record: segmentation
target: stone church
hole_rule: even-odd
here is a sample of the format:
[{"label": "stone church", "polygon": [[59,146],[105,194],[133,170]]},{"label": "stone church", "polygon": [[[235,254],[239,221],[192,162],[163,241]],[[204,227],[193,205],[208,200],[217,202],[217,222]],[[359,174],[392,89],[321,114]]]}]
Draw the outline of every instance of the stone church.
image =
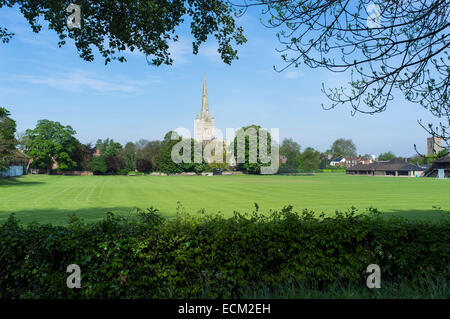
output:
[{"label": "stone church", "polygon": [[194,125],[194,139],[202,143],[205,147],[204,152],[205,152],[204,156],[207,163],[215,162],[220,163],[224,162],[223,154],[227,155],[225,160],[231,167],[236,165],[236,161],[232,153],[225,150],[231,145],[227,145],[226,140],[214,136],[215,120],[213,113],[209,109],[207,90],[206,77],[204,77],[202,97],[202,103],[200,115],[197,113]]},{"label": "stone church", "polygon": [[200,115],[197,113],[194,125],[195,139],[196,140],[204,143],[210,141],[214,138],[214,116],[209,110],[207,90],[206,75],[204,78],[202,98],[202,103]]}]

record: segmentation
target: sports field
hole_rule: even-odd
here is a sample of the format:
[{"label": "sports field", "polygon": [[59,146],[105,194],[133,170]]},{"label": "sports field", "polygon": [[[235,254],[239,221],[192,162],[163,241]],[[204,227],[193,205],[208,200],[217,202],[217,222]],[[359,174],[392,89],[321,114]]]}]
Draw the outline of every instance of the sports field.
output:
[{"label": "sports field", "polygon": [[178,200],[188,212],[194,213],[203,208],[210,213],[220,211],[226,216],[231,216],[233,211],[250,212],[257,202],[262,212],[266,212],[270,209],[277,209],[290,204],[297,210],[308,208],[319,212],[332,213],[336,210],[345,210],[353,205],[362,210],[372,206],[388,214],[395,214],[416,219],[439,220],[450,212],[450,180],[439,180],[432,178],[406,178],[350,176],[335,173],[310,176],[166,176],[83,176],[79,177],[63,176],[27,176],[15,179],[0,179],[0,222],[5,221],[13,211],[22,222],[37,221],[41,223],[66,224],[69,213],[75,213],[86,220],[92,221],[102,219],[108,211],[128,215],[135,207],[146,208],[152,206],[157,207],[164,216],[170,217],[175,215]]}]

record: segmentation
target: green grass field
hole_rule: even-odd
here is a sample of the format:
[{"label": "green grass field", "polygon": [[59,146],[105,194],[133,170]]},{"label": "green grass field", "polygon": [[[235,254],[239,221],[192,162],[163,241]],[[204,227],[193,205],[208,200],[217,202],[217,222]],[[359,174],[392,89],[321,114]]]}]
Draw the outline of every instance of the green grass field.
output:
[{"label": "green grass field", "polygon": [[372,206],[388,214],[394,214],[416,219],[439,220],[450,213],[450,180],[439,180],[432,178],[406,178],[349,176],[335,173],[310,176],[195,176],[85,176],[81,177],[59,176],[27,176],[15,179],[0,179],[0,222],[5,221],[13,211],[22,222],[37,221],[41,223],[66,224],[68,214],[74,213],[88,221],[103,219],[107,211],[128,215],[134,207],[147,208],[151,206],[157,207],[164,216],[170,217],[176,215],[177,200],[184,206],[187,212],[194,213],[203,208],[210,213],[221,211],[226,216],[231,216],[234,210],[245,212],[253,211],[255,201],[263,212],[281,208],[286,205],[293,205],[295,210],[306,208],[330,214],[337,210],[348,210],[352,205],[362,210]]}]

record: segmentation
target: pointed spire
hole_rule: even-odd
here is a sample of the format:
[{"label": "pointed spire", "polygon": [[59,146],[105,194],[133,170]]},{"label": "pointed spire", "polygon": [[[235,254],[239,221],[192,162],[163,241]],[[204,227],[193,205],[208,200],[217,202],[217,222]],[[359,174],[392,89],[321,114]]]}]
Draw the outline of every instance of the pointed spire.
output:
[{"label": "pointed spire", "polygon": [[209,119],[209,109],[207,92],[206,75],[204,75],[203,91],[202,98],[202,104],[200,118],[203,119]]}]

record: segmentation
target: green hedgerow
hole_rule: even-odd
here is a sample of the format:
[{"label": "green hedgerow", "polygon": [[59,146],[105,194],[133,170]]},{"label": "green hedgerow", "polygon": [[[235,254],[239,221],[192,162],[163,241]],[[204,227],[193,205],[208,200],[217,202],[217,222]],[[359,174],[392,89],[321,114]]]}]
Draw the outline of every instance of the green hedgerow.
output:
[{"label": "green hedgerow", "polygon": [[[370,209],[369,214],[360,214],[354,209],[344,213],[336,212],[334,217],[317,216],[311,211],[294,212],[291,205],[263,216],[255,204],[255,211],[250,214],[235,213],[231,218],[203,213],[192,216],[179,209],[175,219],[165,219],[160,216],[157,209],[139,210],[133,216],[119,217],[109,212],[104,220],[94,223],[86,223],[73,215],[66,227],[34,224],[21,225],[13,215],[0,228],[0,298],[194,298],[203,296],[224,298],[248,296],[253,289],[270,289],[291,284],[306,283],[322,292],[335,285],[365,287],[367,265],[380,264],[383,282],[398,282],[419,281],[424,278],[449,278],[450,221],[446,219],[439,223],[417,222],[399,218],[382,218],[376,209]],[[68,289],[66,267],[75,263],[81,267],[81,289]]]}]

